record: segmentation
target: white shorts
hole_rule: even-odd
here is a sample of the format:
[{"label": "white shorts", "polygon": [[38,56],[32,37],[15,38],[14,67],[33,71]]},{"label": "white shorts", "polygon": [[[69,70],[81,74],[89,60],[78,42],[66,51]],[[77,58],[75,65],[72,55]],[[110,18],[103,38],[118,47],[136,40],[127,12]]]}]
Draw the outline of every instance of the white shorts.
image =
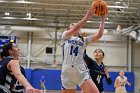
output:
[{"label": "white shorts", "polygon": [[115,93],[127,93],[126,88],[124,87],[118,87],[120,88],[116,88]]},{"label": "white shorts", "polygon": [[76,89],[76,87],[77,83],[80,87],[87,79],[91,79],[90,74],[89,76],[89,71],[85,64],[85,63],[78,65],[74,66],[76,65],[71,65],[67,64],[62,66],[61,78],[62,84],[62,88],[65,89]]}]

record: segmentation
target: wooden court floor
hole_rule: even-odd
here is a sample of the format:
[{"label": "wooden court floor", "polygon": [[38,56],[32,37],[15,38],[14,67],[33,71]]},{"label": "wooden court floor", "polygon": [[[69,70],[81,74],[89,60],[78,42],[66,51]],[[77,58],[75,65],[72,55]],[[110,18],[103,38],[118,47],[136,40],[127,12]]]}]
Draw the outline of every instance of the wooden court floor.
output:
[{"label": "wooden court floor", "polygon": [[[59,90],[47,90],[46,93],[61,93],[61,91]],[[81,93],[77,91],[76,93]]]},{"label": "wooden court floor", "polygon": [[[46,93],[61,93],[61,91],[59,90],[47,90]],[[106,93],[115,93],[113,92],[103,92]],[[80,93],[80,91],[75,92],[78,93]],[[135,92],[138,93],[140,92]]]},{"label": "wooden court floor", "polygon": [[[59,90],[47,90],[46,93],[61,93],[61,91]],[[114,93],[112,92],[104,92],[107,93]],[[80,91],[75,92],[78,93],[80,93]]]}]

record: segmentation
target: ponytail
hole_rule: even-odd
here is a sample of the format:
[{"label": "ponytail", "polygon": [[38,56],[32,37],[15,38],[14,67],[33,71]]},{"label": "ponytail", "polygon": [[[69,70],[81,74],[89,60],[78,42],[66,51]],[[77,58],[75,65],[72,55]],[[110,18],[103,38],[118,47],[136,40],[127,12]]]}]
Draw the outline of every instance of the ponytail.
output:
[{"label": "ponytail", "polygon": [[84,38],[80,35],[78,33],[78,37],[84,42]]}]

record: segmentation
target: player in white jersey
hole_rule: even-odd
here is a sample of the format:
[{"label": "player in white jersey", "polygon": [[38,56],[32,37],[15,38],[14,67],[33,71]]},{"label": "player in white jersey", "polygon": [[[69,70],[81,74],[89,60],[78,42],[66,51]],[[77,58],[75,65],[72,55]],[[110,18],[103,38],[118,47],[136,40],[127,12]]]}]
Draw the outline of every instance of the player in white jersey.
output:
[{"label": "player in white jersey", "polygon": [[126,87],[125,86],[127,83],[130,87],[131,85],[131,83],[129,83],[126,76],[124,76],[124,71],[122,70],[120,70],[119,75],[116,79],[114,85],[115,89],[116,87],[115,93],[127,93]]},{"label": "player in white jersey", "polygon": [[101,21],[100,25],[99,30],[96,34],[91,35],[84,38],[79,35],[80,28],[83,27],[83,26],[87,21],[88,20],[94,15],[92,10],[90,8],[89,10],[84,18],[77,23],[72,23],[67,31],[63,32],[62,37],[62,50],[63,58],[64,62],[63,63],[61,76],[62,86],[62,93],[75,93],[76,89],[76,85],[78,84],[80,88],[86,92],[87,93],[99,93],[99,92],[96,86],[91,79],[89,74],[88,71],[87,67],[85,65],[83,58],[83,54],[85,49],[87,45],[87,43],[92,43],[97,41],[102,37],[104,29],[104,24],[105,16],[103,16],[101,17]]}]

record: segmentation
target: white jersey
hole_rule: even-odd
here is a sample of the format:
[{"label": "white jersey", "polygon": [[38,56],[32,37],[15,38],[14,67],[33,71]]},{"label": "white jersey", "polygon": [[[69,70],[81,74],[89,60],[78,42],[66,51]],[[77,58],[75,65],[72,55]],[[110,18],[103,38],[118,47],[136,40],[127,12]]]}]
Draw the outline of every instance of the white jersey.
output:
[{"label": "white jersey", "polygon": [[127,93],[126,88],[125,87],[126,83],[122,83],[122,82],[126,82],[127,81],[127,77],[125,75],[122,79],[119,75],[116,79],[119,81],[120,84],[121,85],[116,88],[116,93]]},{"label": "white jersey", "polygon": [[62,38],[62,48],[63,60],[63,64],[74,64],[72,65],[77,64],[79,64],[84,63],[83,59],[83,55],[86,45],[86,39],[85,41],[81,41],[83,40],[77,36],[78,37],[74,37],[72,36],[69,38],[68,39],[65,35],[66,30],[64,33],[63,31]]}]

